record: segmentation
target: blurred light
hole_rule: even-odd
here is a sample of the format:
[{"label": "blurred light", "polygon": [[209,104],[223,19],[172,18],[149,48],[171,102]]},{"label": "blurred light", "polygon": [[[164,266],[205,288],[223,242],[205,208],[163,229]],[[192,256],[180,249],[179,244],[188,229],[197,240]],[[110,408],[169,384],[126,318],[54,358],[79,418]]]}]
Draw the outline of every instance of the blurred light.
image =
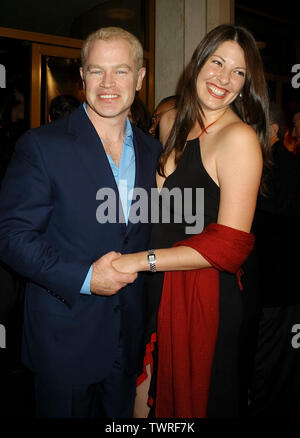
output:
[{"label": "blurred light", "polygon": [[108,18],[112,19],[125,20],[131,20],[133,19],[135,15],[135,11],[130,9],[124,8],[111,8],[106,10],[106,14]]},{"label": "blurred light", "polygon": [[257,41],[259,42],[256,42],[258,48],[261,49],[265,48],[267,46],[267,42],[261,41]]}]

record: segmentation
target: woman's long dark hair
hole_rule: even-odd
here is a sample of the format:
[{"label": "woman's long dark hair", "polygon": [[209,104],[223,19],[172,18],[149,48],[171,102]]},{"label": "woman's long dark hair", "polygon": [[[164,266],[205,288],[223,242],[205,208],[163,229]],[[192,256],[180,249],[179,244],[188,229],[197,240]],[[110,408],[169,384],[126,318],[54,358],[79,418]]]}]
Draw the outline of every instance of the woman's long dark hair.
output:
[{"label": "woman's long dark hair", "polygon": [[[246,75],[245,82],[242,92],[242,97],[237,97],[231,104],[231,108],[241,119],[255,130],[261,146],[264,160],[264,167],[268,168],[270,162],[269,131],[269,101],[262,61],[255,39],[247,29],[239,26],[228,24],[224,24],[215,28],[206,35],[196,49],[186,70],[182,92],[178,101],[176,118],[163,152],[160,157],[158,165],[158,172],[161,176],[165,176],[164,170],[166,162],[171,152],[175,150],[175,164],[177,165],[183,152],[188,134],[197,120],[202,129],[204,130],[203,113],[197,92],[197,79],[200,71],[207,60],[224,41],[236,41],[244,51],[246,66]],[[261,184],[261,193],[265,192],[264,177]]]}]

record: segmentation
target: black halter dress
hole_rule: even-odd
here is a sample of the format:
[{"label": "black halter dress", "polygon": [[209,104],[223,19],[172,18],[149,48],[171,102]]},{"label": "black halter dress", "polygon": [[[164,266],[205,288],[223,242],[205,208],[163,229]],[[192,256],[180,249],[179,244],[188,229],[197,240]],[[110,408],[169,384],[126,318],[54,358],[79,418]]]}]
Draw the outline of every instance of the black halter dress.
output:
[{"label": "black halter dress", "polygon": [[[243,266],[244,274],[242,278],[243,291],[240,290],[236,275],[220,271],[219,326],[212,369],[207,413],[207,417],[238,417],[246,413],[247,405],[247,386],[252,364],[260,305],[256,280],[256,264],[253,252]],[[191,216],[196,215],[199,210],[195,204],[200,199],[196,192],[198,188],[203,188],[204,197],[203,222],[204,227],[210,223],[217,222],[220,197],[220,189],[207,172],[202,161],[199,138],[187,142],[184,152],[175,171],[166,178],[163,189],[171,190],[177,188],[181,189],[182,197],[181,212],[178,212],[178,204],[170,202],[167,206],[170,210],[170,221],[164,223],[162,219],[163,207],[160,201],[160,222],[152,224],[151,249],[172,247],[174,243],[191,237]],[[163,285],[164,273],[158,272],[154,274],[147,273],[145,283],[147,302],[147,321],[145,335],[145,346],[150,343],[156,330],[157,316]],[[155,375],[156,351],[154,351],[154,371],[150,393],[155,403]],[[184,198],[188,195],[192,205],[184,209]],[[178,221],[179,214],[182,214],[182,221]],[[187,194],[186,188],[193,189]]]}]

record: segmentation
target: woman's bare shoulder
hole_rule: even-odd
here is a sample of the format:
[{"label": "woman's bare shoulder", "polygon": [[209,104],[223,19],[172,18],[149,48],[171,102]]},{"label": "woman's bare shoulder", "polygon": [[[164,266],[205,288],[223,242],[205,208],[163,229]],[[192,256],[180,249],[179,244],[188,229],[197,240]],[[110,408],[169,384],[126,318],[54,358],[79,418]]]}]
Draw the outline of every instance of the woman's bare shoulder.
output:
[{"label": "woman's bare shoulder", "polygon": [[254,129],[248,125],[242,122],[235,122],[225,127],[219,135],[216,159],[216,167],[218,178],[220,184],[225,181],[233,180],[235,175],[240,175],[241,180],[245,180],[248,175],[251,179],[254,174],[260,178],[263,160],[261,147],[256,133]]},{"label": "woman's bare shoulder", "polygon": [[257,137],[255,130],[249,125],[242,121],[238,119],[239,120],[234,120],[223,127],[222,132],[223,136],[224,135],[225,139],[229,138],[234,140],[238,136],[254,137],[258,138]]},{"label": "woman's bare shoulder", "polygon": [[227,154],[228,153],[246,154],[261,153],[261,148],[258,137],[255,131],[252,127],[247,124],[243,122],[238,120],[228,124],[219,132],[219,140],[222,144],[222,147],[218,149],[223,153]]}]

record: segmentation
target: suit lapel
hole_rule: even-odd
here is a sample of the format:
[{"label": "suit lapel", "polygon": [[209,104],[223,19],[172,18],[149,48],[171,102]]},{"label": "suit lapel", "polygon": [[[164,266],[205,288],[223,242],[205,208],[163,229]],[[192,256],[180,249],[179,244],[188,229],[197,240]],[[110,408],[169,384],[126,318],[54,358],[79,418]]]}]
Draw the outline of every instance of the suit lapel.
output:
[{"label": "suit lapel", "polygon": [[[119,193],[113,173],[103,146],[97,132],[85,112],[82,106],[71,114],[69,122],[69,132],[75,135],[74,143],[75,147],[75,151],[78,155],[81,163],[86,169],[87,176],[92,179],[95,187],[95,199],[96,197],[96,193],[100,188],[108,188],[114,190],[116,197],[116,214],[119,219],[119,208],[120,202],[119,197]],[[125,227],[127,224],[120,224]]]},{"label": "suit lapel", "polygon": [[[85,112],[83,107],[81,106],[72,113],[69,118],[68,130],[74,137],[75,153],[77,153],[81,163],[86,169],[87,177],[92,179],[95,187],[95,197],[98,190],[105,187],[113,189],[116,195],[116,206],[117,220],[123,213],[122,211],[119,215],[120,201],[118,188],[103,146],[97,132]],[[151,177],[150,173],[154,170],[148,166],[151,161],[151,155],[149,150],[144,144],[139,132],[132,125],[133,131],[133,139],[135,154],[136,173],[135,176],[135,188],[142,188],[146,189]],[[127,228],[125,223],[119,224],[125,228],[127,235],[131,230],[134,225],[129,220]]]},{"label": "suit lapel", "polygon": [[[142,188],[146,189],[147,185],[149,170],[149,165],[150,161],[149,160],[150,156],[149,151],[145,146],[137,130],[132,125],[133,131],[133,140],[134,144],[135,156],[136,171],[134,188]],[[127,236],[134,225],[129,219],[126,232]],[[132,212],[132,205],[129,214],[129,218]]]},{"label": "suit lapel", "polygon": [[76,110],[70,115],[69,130],[75,137],[76,150],[80,157],[81,162],[87,169],[88,175],[97,183],[101,182],[105,180],[108,186],[113,187],[114,178],[105,152],[102,144],[97,132],[82,107],[79,107],[80,111]]}]

